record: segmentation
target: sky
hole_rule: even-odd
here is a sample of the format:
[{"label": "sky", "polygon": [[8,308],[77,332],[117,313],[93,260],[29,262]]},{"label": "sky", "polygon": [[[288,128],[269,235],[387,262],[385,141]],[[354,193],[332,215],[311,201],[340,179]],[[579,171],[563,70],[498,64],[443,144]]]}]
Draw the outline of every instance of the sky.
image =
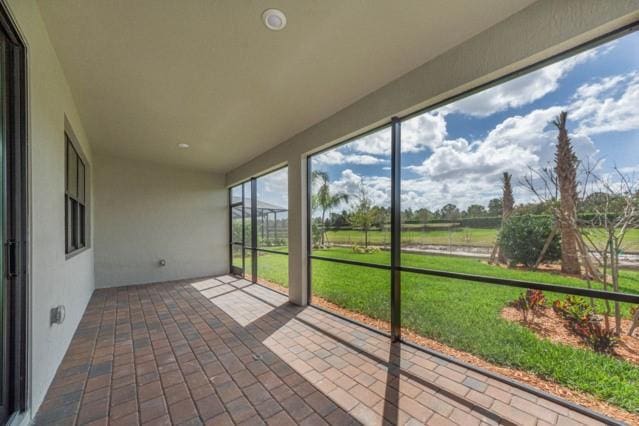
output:
[{"label": "sky", "polygon": [[[567,127],[576,153],[582,164],[597,164],[596,173],[600,176],[614,178],[616,167],[633,180],[639,179],[639,32],[635,32],[534,71],[402,122],[402,209],[427,207],[431,212],[450,202],[462,209],[473,203],[487,206],[490,199],[501,197],[500,177],[504,171],[512,174],[516,204],[535,201],[534,195],[519,183],[533,169],[552,166],[557,134],[552,121],[562,110],[568,113]],[[312,157],[312,169],[329,173],[332,190],[356,194],[361,184],[377,205],[390,206],[390,129],[384,129]],[[336,210],[349,209],[350,205],[342,205]]]},{"label": "sky", "polygon": [[[259,203],[263,202],[286,209],[288,208],[288,172],[287,168],[282,168],[260,177],[257,180],[257,199]],[[278,212],[278,219],[282,219],[287,218],[287,214],[283,212]]]}]

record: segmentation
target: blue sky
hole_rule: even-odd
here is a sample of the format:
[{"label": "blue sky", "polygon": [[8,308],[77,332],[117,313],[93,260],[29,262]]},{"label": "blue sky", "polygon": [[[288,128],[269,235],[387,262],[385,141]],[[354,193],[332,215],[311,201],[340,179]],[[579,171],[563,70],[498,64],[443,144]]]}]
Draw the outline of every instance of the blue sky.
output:
[{"label": "blue sky", "polygon": [[[405,121],[402,126],[402,207],[437,209],[450,201],[462,208],[474,203],[486,205],[491,198],[500,196],[499,178],[504,171],[513,173],[515,183],[532,170],[552,164],[556,134],[552,121],[562,109],[568,111],[568,127],[577,155],[583,163],[598,164],[596,173],[603,178],[613,179],[615,165],[635,181],[639,174],[639,33],[635,32],[442,107]],[[390,187],[390,131],[384,130],[313,157],[313,168],[328,171],[334,190],[355,193],[361,182],[378,205],[389,205]],[[532,194],[522,186],[515,184],[515,198],[518,203],[533,201]]]}]

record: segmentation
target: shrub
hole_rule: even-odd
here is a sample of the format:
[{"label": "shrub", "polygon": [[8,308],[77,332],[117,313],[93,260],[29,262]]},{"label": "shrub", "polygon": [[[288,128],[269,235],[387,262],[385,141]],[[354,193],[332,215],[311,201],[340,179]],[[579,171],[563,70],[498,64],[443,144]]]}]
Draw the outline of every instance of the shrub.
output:
[{"label": "shrub", "polygon": [[[511,264],[523,264],[528,267],[534,266],[548,237],[552,231],[553,225],[553,221],[550,217],[527,215],[513,216],[506,221],[503,225],[500,236],[500,246],[504,254]],[[550,261],[558,260],[561,256],[559,234],[550,243],[543,260]]]},{"label": "shrub", "polygon": [[378,252],[380,250],[376,247],[367,247],[356,245],[355,244],[352,248],[353,252],[359,254],[369,254]]},{"label": "shrub", "polygon": [[314,248],[320,248],[321,236],[321,231],[316,221],[313,221],[311,225],[311,236],[313,247]]},{"label": "shrub", "polygon": [[502,220],[501,216],[495,217],[481,217],[467,218],[461,219],[461,226],[468,228],[478,228],[493,229],[498,228],[502,225]]},{"label": "shrub", "polygon": [[568,296],[565,301],[557,300],[553,303],[553,309],[556,313],[569,322],[573,330],[575,325],[582,325],[591,321],[594,316],[594,311],[592,307],[585,299],[574,296]]},{"label": "shrub", "polygon": [[592,319],[584,324],[579,324],[575,325],[575,331],[587,345],[588,345],[596,352],[610,354],[619,341],[613,329],[609,329],[601,325],[601,323],[594,319]]},{"label": "shrub", "polygon": [[263,246],[268,247],[274,247],[285,246],[288,242],[284,239],[268,239],[270,240],[265,240],[262,244]]},{"label": "shrub", "polygon": [[514,307],[522,312],[524,322],[528,323],[528,313],[532,311],[533,317],[545,307],[545,296],[541,290],[528,289],[525,293],[520,294],[518,298],[510,303],[510,306]]},{"label": "shrub", "polygon": [[556,300],[553,304],[553,310],[563,318],[568,321],[571,328],[576,335],[596,352],[605,353],[610,354],[619,341],[614,331],[603,326],[597,318],[591,305],[585,300],[581,298],[573,296],[568,296],[565,301]]}]

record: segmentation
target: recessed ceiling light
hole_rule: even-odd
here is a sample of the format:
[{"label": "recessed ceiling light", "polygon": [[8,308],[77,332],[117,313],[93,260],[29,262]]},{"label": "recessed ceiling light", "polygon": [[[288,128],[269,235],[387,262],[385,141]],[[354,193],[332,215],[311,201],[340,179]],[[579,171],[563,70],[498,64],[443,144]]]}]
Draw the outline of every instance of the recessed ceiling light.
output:
[{"label": "recessed ceiling light", "polygon": [[281,11],[277,9],[268,9],[262,13],[262,18],[266,27],[271,30],[276,31],[282,30],[287,25],[287,20],[285,14]]},{"label": "recessed ceiling light", "polygon": [[179,143],[177,146],[178,148],[183,149],[187,149],[191,146],[189,144],[183,143]]}]

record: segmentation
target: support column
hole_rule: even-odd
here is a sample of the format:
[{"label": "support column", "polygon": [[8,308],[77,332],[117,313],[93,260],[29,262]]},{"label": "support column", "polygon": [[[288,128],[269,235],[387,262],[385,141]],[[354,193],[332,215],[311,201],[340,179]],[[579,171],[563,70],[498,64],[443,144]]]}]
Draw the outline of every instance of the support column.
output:
[{"label": "support column", "polygon": [[251,274],[252,282],[257,282],[258,267],[257,262],[257,225],[257,182],[255,178],[251,178],[250,182],[251,188],[251,248],[252,264],[251,262],[252,269]]},{"label": "support column", "polygon": [[391,166],[392,173],[391,180],[391,338],[393,342],[401,340],[401,273],[399,268],[401,261],[401,150],[401,122],[396,118],[392,118],[392,133]]},{"label": "support column", "polygon": [[306,243],[307,236],[306,187],[307,176],[306,165],[306,159],[293,154],[288,160],[288,221],[289,299],[292,303],[303,306],[308,303],[307,268]]}]

